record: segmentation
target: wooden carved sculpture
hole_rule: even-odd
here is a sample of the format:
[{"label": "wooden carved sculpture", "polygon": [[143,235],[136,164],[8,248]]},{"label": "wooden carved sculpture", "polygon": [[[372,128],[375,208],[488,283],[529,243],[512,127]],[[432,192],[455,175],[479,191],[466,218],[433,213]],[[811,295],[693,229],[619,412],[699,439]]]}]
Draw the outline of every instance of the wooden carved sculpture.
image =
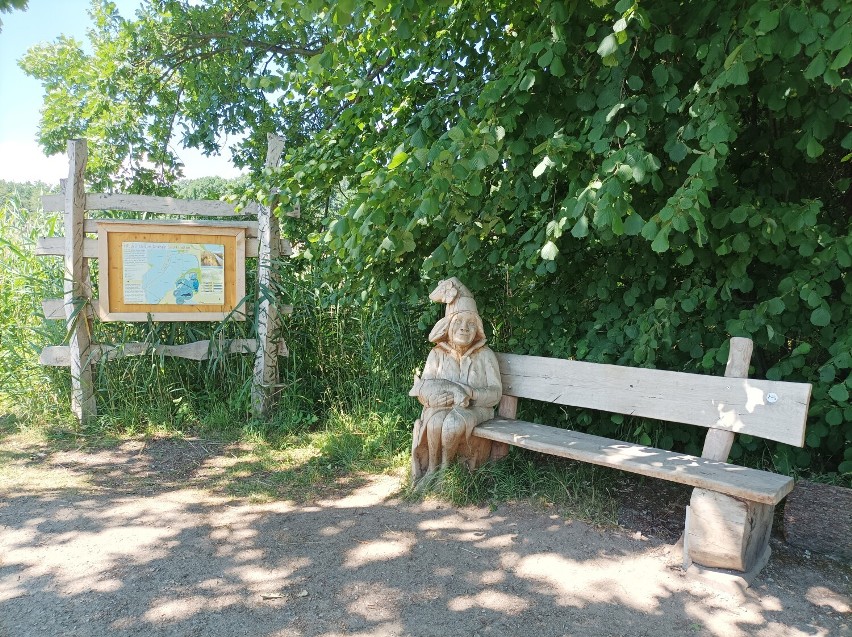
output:
[{"label": "wooden carved sculpture", "polygon": [[491,442],[470,435],[475,426],[494,417],[494,407],[499,403],[502,392],[500,372],[495,355],[487,345],[482,322],[471,292],[455,277],[441,281],[430,295],[430,300],[446,304],[445,316],[436,323],[429,336],[429,340],[436,344],[428,356],[422,375],[416,377],[409,395],[416,397],[423,406],[421,416],[414,424],[412,448],[412,476],[415,482],[440,468],[446,468],[457,456],[472,469],[483,463],[490,455]]}]

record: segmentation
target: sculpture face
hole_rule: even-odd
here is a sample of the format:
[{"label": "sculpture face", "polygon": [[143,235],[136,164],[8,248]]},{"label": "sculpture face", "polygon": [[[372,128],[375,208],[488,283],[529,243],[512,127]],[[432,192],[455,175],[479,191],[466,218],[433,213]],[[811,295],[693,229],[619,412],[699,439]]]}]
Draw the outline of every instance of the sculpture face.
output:
[{"label": "sculpture face", "polygon": [[449,341],[452,346],[461,351],[467,350],[473,343],[477,335],[477,322],[474,314],[469,312],[464,312],[455,315],[451,321],[448,332]]}]

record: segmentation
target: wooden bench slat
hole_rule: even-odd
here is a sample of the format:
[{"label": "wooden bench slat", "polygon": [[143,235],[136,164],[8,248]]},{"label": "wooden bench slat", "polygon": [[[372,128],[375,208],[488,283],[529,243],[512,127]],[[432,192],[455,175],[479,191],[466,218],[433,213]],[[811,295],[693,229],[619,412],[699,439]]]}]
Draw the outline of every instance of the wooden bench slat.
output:
[{"label": "wooden bench slat", "polygon": [[[740,378],[732,378],[519,355],[497,353],[504,394],[558,404],[694,425],[751,435],[801,447],[804,443],[805,427],[811,390],[811,384]],[[774,393],[774,402],[768,397]]]},{"label": "wooden bench slat", "polygon": [[747,500],[775,505],[792,490],[794,481],[790,477],[654,448],[641,446],[579,432],[522,421],[497,417],[476,427],[472,433],[476,436],[566,458],[600,465],[711,490]]}]

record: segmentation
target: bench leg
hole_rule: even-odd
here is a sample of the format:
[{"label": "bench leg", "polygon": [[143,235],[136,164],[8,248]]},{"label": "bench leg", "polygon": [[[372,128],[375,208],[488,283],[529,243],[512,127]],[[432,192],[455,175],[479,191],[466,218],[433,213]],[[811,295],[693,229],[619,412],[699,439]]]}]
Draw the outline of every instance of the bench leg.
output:
[{"label": "bench leg", "polygon": [[687,511],[688,519],[686,525],[686,543],[689,559],[702,566],[727,569],[745,572],[750,571],[767,549],[773,519],[774,505],[746,501],[703,489],[696,488],[693,492],[690,505]]}]

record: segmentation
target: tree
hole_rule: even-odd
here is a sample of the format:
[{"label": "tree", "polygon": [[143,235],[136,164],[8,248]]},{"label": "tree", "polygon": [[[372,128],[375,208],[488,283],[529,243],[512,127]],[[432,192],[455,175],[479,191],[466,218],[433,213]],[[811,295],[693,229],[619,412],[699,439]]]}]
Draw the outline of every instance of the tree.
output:
[{"label": "tree", "polygon": [[89,177],[93,186],[137,192],[166,192],[182,172],[174,144],[197,148],[209,153],[218,153],[226,136],[236,137],[235,162],[240,166],[263,167],[267,132],[283,133],[291,144],[301,143],[318,125],[316,116],[290,121],[261,88],[247,86],[246,77],[266,74],[286,64],[289,58],[314,54],[322,44],[313,34],[311,25],[270,19],[272,8],[260,8],[254,3],[237,3],[214,0],[203,5],[177,0],[149,0],[142,5],[134,19],[123,18],[110,0],[92,0],[90,12],[93,26],[88,35],[91,54],[78,41],[65,37],[32,48],[19,63],[26,73],[43,82],[46,94],[38,139],[48,155],[63,152],[67,138],[87,137],[90,145]]},{"label": "tree", "polygon": [[[27,8],[28,0],[0,0],[0,13],[9,13],[14,10],[24,10]],[[2,32],[2,20],[0,20],[0,32]]]}]

